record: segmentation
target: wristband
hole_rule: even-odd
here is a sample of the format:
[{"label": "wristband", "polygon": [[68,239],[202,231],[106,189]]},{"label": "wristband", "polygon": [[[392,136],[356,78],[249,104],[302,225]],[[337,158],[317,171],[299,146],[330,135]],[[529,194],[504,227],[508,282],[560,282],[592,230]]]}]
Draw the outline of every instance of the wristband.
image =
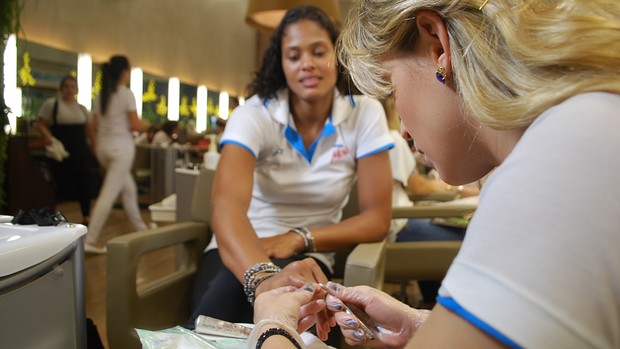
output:
[{"label": "wristband", "polygon": [[255,349],[261,349],[263,344],[265,340],[274,335],[278,335],[282,336],[286,338],[298,349],[302,349],[300,345],[289,332],[281,328],[274,327],[269,329],[261,334],[256,343]]},{"label": "wristband", "polygon": [[300,346],[296,348],[305,348],[305,344],[303,340],[299,334],[298,334],[297,330],[280,321],[276,320],[264,319],[255,324],[247,340],[247,349],[257,349],[257,341],[264,331],[261,330],[265,327],[269,325],[270,329],[275,327],[285,330],[295,341],[298,345]]}]

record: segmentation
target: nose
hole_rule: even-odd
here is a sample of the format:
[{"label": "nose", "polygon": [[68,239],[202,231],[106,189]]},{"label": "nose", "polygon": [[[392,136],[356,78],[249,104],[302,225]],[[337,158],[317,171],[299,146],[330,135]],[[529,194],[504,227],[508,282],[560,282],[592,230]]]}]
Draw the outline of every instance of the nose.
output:
[{"label": "nose", "polygon": [[314,59],[311,54],[310,56],[309,54],[303,56],[302,67],[303,70],[309,70],[315,67]]}]

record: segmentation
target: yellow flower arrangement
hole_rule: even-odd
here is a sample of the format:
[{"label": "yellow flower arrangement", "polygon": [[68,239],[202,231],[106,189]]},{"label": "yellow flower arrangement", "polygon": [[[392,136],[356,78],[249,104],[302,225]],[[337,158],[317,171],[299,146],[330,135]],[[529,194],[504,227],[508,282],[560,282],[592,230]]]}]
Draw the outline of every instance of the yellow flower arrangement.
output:
[{"label": "yellow flower arrangement", "polygon": [[36,82],[36,79],[32,76],[31,71],[30,61],[30,57],[28,52],[24,52],[23,57],[22,55],[23,61],[23,65],[21,69],[19,70],[19,74],[22,86],[35,86]]}]

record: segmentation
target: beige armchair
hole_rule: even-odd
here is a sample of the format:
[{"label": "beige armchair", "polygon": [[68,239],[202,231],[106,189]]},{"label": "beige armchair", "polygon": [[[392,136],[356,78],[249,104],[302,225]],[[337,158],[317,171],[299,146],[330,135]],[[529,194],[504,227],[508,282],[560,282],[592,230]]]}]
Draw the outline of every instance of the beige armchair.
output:
[{"label": "beige armchair", "polygon": [[[189,301],[192,279],[197,270],[202,254],[212,235],[209,225],[211,188],[214,176],[214,171],[202,169],[195,184],[192,206],[192,218],[190,222],[177,223],[156,229],[136,232],[117,237],[108,242],[107,269],[107,336],[110,349],[141,348],[141,344],[134,328],[138,328],[155,330],[168,328],[178,325],[185,325],[189,316]],[[148,283],[138,283],[140,258],[148,253],[172,247],[175,251],[174,263],[178,264],[173,272]],[[348,204],[343,211],[343,217],[349,217],[358,211],[356,191],[353,191]],[[340,278],[343,272],[348,250],[336,255],[335,277]]]},{"label": "beige armchair", "polygon": [[[153,329],[162,329],[185,323],[189,317],[189,303],[191,283],[204,249],[209,241],[212,233],[209,226],[211,187],[215,171],[202,169],[198,177],[193,191],[198,194],[193,196],[191,221],[173,224],[155,229],[136,232],[117,237],[108,242],[107,269],[107,314],[106,318],[108,343],[111,349],[132,348],[141,348],[141,344],[134,328]],[[174,271],[153,281],[138,284],[137,279],[140,258],[147,253],[172,247],[175,251],[174,264]]]},{"label": "beige armchair", "polygon": [[[378,243],[358,245],[347,258],[344,274],[344,284],[348,286],[361,285],[369,285],[379,289],[383,288],[384,280],[400,282],[407,282],[411,280],[422,280],[426,279],[437,280],[443,279],[447,270],[458,251],[461,245],[461,241],[431,241],[409,242],[391,242],[383,241]],[[399,208],[393,208],[392,218],[423,218],[446,217],[459,217],[474,211],[477,206],[473,204],[416,206]]]}]

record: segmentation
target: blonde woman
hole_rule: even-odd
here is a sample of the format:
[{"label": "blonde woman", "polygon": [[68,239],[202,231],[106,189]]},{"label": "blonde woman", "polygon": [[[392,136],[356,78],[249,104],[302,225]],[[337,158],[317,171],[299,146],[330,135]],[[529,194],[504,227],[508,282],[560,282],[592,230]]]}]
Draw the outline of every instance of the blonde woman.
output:
[{"label": "blonde woman", "polygon": [[[374,322],[376,339],[371,340],[342,308],[341,301],[328,295],[326,301],[350,344],[365,344],[373,347],[416,348],[620,348],[620,212],[618,208],[620,161],[617,151],[620,147],[620,3],[616,0],[363,0],[355,3],[341,38],[341,59],[362,91],[373,96],[394,95],[406,136],[415,139],[416,147],[452,186],[476,181],[496,167],[481,192],[479,205],[460,250],[441,286],[437,304],[430,314],[399,304],[380,291],[365,287],[346,288],[329,283],[330,294],[363,308]],[[293,348],[292,341],[268,329],[294,327],[311,312],[304,304],[323,305],[315,286],[297,291],[280,290],[258,296],[254,320],[263,322],[254,329],[264,348]],[[591,177],[595,168],[596,181],[583,180]]]}]

